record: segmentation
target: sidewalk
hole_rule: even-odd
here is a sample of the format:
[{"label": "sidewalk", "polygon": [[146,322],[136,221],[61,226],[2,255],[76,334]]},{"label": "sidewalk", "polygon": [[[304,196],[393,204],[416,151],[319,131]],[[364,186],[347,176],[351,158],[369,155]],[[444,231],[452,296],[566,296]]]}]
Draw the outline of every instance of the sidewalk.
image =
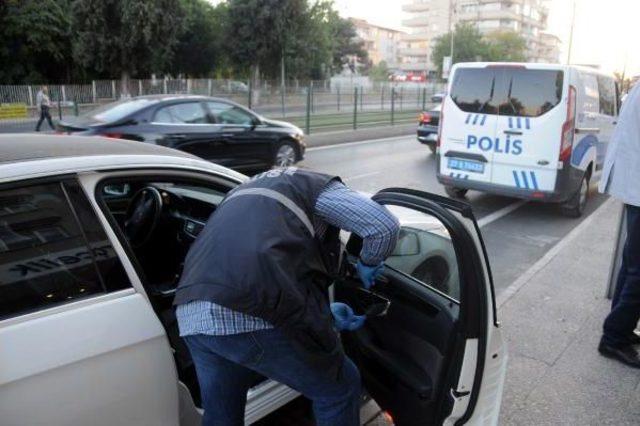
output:
[{"label": "sidewalk", "polygon": [[598,355],[597,348],[603,320],[609,310],[610,302],[605,297],[621,204],[611,199],[605,203],[527,273],[498,297],[499,317],[508,345],[510,355],[502,406],[500,424],[507,425],[640,425],[640,372]]}]

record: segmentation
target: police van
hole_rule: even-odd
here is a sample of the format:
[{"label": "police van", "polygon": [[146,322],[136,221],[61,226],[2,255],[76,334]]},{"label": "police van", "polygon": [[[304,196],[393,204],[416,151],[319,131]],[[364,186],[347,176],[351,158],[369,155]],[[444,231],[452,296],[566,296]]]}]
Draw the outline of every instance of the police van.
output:
[{"label": "police van", "polygon": [[583,67],[552,64],[515,63],[460,63],[453,67],[447,95],[443,101],[438,144],[438,166],[437,177],[450,197],[463,197],[469,189],[508,196],[559,203],[566,214],[575,217],[582,215],[587,201],[589,185],[599,178],[618,111],[618,95],[614,78],[597,70]]}]

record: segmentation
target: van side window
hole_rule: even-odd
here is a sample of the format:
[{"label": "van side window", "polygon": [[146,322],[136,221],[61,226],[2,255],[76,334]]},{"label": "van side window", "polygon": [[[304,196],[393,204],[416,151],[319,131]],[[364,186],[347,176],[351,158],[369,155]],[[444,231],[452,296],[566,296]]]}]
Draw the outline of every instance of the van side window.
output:
[{"label": "van side window", "polygon": [[606,115],[613,116],[615,115],[616,93],[615,84],[613,80],[609,78],[602,76],[597,76],[597,79],[599,91],[599,109],[600,113]]},{"label": "van side window", "polygon": [[580,75],[583,82],[584,92],[584,96],[583,107],[585,112],[594,113],[598,113],[600,110],[600,98],[598,85],[598,81],[595,75],[582,73]]},{"label": "van side window", "polygon": [[130,284],[115,252],[77,183],[72,181],[32,185],[15,188],[0,189],[0,320],[128,287]]}]

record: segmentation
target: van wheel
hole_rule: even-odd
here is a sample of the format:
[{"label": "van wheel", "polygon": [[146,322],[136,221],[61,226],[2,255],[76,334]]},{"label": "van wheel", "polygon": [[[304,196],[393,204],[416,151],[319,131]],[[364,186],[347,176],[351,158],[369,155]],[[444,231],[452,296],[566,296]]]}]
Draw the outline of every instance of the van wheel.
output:
[{"label": "van wheel", "polygon": [[466,189],[458,188],[450,186],[445,186],[445,191],[448,196],[452,198],[464,198],[466,194],[469,191]]},{"label": "van wheel", "polygon": [[578,218],[582,216],[584,212],[587,202],[589,194],[589,177],[586,173],[582,179],[579,189],[568,201],[561,206],[563,214],[569,217]]}]

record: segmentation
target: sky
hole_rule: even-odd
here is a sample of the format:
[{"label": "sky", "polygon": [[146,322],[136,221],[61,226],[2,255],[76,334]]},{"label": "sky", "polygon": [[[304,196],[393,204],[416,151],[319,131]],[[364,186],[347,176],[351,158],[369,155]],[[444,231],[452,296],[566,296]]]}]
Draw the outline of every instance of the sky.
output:
[{"label": "sky", "polygon": [[[634,50],[635,42],[640,39],[640,0],[575,0],[576,6],[575,23],[570,63],[599,65],[602,69],[609,72],[625,70],[627,75],[640,75],[640,49]],[[403,16],[401,5],[412,1],[410,0],[334,0],[337,8],[343,16],[362,18],[379,25],[402,29],[401,23]],[[561,60],[566,63],[567,58],[573,0],[548,0],[549,15],[547,32],[558,35],[563,42]]]}]

